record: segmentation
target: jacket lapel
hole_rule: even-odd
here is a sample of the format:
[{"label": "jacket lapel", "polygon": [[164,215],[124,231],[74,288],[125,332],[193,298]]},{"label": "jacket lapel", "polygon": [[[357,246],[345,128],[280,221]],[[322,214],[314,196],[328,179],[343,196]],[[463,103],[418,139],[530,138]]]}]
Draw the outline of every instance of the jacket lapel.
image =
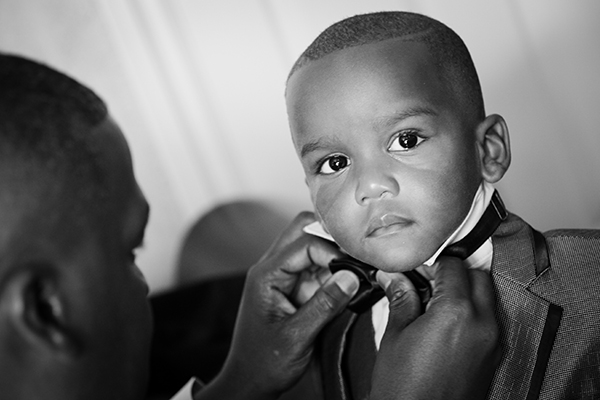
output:
[{"label": "jacket lapel", "polygon": [[[528,290],[548,266],[544,265],[548,260],[543,237],[518,217],[511,214],[492,237],[494,252],[491,271],[496,293],[496,316],[501,332],[500,340],[503,351],[503,357],[494,377],[488,399],[523,399],[532,400],[538,398],[547,364],[562,315],[562,309]],[[346,311],[327,326],[322,333],[321,348],[321,371],[325,400],[350,400],[349,387],[343,372],[342,364],[348,333],[355,321],[357,315]]]},{"label": "jacket lapel", "polygon": [[503,358],[494,378],[488,398],[493,399],[537,399],[539,393],[555,336],[559,326],[562,313],[562,309],[531,292],[529,287],[549,265],[539,265],[548,262],[543,237],[518,217],[511,215],[507,221],[501,225],[492,238],[494,249],[492,268],[492,277],[496,291],[496,316],[501,332],[500,340],[503,353]]},{"label": "jacket lapel", "polygon": [[343,372],[342,365],[343,357],[349,330],[357,318],[357,315],[348,310],[346,310],[336,318],[323,330],[320,342],[321,374],[322,378],[324,398],[328,400],[350,400],[348,383],[347,383]]}]

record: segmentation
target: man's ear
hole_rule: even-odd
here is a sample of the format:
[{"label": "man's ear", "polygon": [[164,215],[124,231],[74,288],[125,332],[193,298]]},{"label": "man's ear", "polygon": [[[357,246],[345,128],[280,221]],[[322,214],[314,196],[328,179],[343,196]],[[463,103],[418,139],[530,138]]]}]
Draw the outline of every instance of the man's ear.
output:
[{"label": "man's ear", "polygon": [[476,130],[476,135],[481,166],[481,173],[483,178],[490,183],[494,183],[500,180],[504,175],[510,165],[511,159],[511,155],[508,128],[504,119],[499,115],[493,114],[486,117],[478,126]]},{"label": "man's ear", "polygon": [[61,291],[59,276],[55,267],[45,265],[26,265],[18,268],[16,272],[7,277],[2,295],[2,308],[5,321],[11,324],[22,340],[37,348],[41,348],[61,356],[76,357],[81,351],[81,345],[67,317],[67,295]]}]

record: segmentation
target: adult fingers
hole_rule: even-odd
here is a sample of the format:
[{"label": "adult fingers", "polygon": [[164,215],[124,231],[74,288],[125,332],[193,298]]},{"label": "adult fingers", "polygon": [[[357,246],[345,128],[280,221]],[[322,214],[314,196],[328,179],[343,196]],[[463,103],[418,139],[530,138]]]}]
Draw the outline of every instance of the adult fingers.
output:
[{"label": "adult fingers", "polygon": [[329,262],[342,254],[338,248],[333,244],[323,239],[308,235],[303,235],[284,247],[271,250],[251,268],[251,274],[263,276],[269,282],[278,280],[289,281],[295,281],[300,273],[305,270],[319,267],[323,268],[328,266]]},{"label": "adult fingers", "polygon": [[300,332],[298,337],[302,337],[311,342],[325,325],[345,308],[357,291],[359,287],[359,281],[357,276],[352,272],[345,270],[341,270],[332,275],[315,293],[305,304],[300,307],[290,320],[291,328]]},{"label": "adult fingers", "polygon": [[291,293],[291,297],[296,305],[301,305],[307,302],[315,293],[332,275],[328,268],[317,268],[308,269],[301,272],[293,292]]},{"label": "adult fingers", "polygon": [[305,211],[298,214],[294,219],[282,232],[279,236],[274,242],[267,253],[275,252],[287,246],[296,240],[300,237],[306,234],[301,230],[305,226],[315,221],[314,213]]},{"label": "adult fingers", "polygon": [[501,358],[501,348],[499,342],[499,330],[495,315],[495,293],[492,281],[491,276],[488,272],[477,270],[468,270],[471,282],[473,303],[477,312],[477,317],[481,324],[479,333],[481,339],[488,350],[490,355],[487,365],[491,367],[499,365]]},{"label": "adult fingers", "polygon": [[411,281],[402,273],[387,273],[383,271],[378,271],[376,277],[381,287],[383,288],[390,303],[389,307],[390,313],[388,327],[386,330],[392,328],[400,331],[420,315],[421,304],[419,296]]},{"label": "adult fingers", "polygon": [[468,271],[471,283],[472,292],[473,292],[472,296],[475,303],[481,311],[489,314],[493,313],[495,309],[495,294],[490,274],[487,272],[479,270],[470,270]]},{"label": "adult fingers", "polygon": [[280,257],[282,261],[279,265],[281,270],[290,273],[297,273],[313,266],[326,267],[333,259],[342,255],[341,251],[332,243],[320,238],[308,235],[304,235],[289,245],[284,249],[281,250]]},{"label": "adult fingers", "polygon": [[435,285],[431,301],[432,304],[447,299],[470,299],[471,293],[471,285],[468,272],[466,267],[460,259],[453,257],[440,257],[436,262],[436,267],[434,270],[434,279]]}]

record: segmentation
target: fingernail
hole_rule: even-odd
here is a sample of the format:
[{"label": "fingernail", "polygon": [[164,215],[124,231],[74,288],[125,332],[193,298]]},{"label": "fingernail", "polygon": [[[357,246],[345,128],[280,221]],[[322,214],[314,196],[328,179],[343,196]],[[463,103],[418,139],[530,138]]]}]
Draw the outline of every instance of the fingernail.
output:
[{"label": "fingernail", "polygon": [[392,279],[391,275],[385,272],[381,271],[379,271],[376,276],[379,283],[381,287],[385,290],[386,290],[392,281]]},{"label": "fingernail", "polygon": [[431,265],[432,266],[423,265],[421,271],[419,271],[421,274],[429,280],[433,280],[439,267],[439,262],[437,262]]},{"label": "fingernail", "polygon": [[346,270],[342,270],[334,274],[333,278],[342,291],[347,294],[353,294],[357,290],[359,285],[359,281],[357,277],[351,272]]}]

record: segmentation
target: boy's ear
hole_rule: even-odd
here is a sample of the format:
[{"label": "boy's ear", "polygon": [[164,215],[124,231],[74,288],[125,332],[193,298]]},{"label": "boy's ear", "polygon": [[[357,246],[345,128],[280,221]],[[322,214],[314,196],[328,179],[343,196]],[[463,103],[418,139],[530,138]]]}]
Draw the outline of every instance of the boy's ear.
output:
[{"label": "boy's ear", "polygon": [[504,175],[510,165],[511,159],[510,145],[508,128],[504,119],[499,115],[493,114],[486,117],[478,126],[476,130],[476,136],[479,152],[482,176],[488,183],[494,183],[500,180]]},{"label": "boy's ear", "polygon": [[20,267],[17,272],[8,276],[1,294],[3,320],[12,326],[12,330],[20,336],[21,340],[33,347],[44,349],[59,356],[76,357],[81,351],[81,346],[72,326],[70,326],[66,313],[67,306],[65,293],[61,292],[58,275],[52,266],[44,266],[37,265]]}]

